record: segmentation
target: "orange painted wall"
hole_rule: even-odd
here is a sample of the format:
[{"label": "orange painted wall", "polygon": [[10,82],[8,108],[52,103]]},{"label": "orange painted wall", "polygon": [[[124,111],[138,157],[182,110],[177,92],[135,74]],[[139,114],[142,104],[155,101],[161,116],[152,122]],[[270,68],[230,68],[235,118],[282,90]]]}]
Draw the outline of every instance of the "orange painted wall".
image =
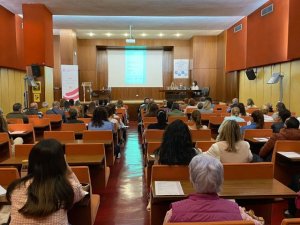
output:
[{"label": "orange painted wall", "polygon": [[290,0],[289,17],[289,23],[288,38],[289,36],[288,43],[288,59],[295,59],[300,58],[300,12],[299,14],[300,8],[300,1],[298,0]]},{"label": "orange painted wall", "polygon": [[[285,0],[272,0],[267,3],[263,6],[250,15],[248,16],[247,25],[248,29],[247,36],[247,58],[246,67],[251,67],[263,65],[272,64],[280,62],[287,61],[288,28],[289,8],[289,1]],[[274,4],[274,12],[263,17],[260,16],[261,9],[273,2]]]},{"label": "orange painted wall", "polygon": [[25,65],[36,64],[45,65],[53,68],[54,63],[53,52],[53,26],[52,15],[50,11],[42,4],[22,4],[23,12],[23,19],[24,23],[23,27],[24,35],[24,57]]},{"label": "orange painted wall", "polygon": [[1,29],[0,36],[0,52],[1,50],[0,59],[0,67],[12,68],[16,68],[17,66],[17,56],[16,58],[17,52],[16,41],[15,20],[15,15],[6,9],[4,7],[0,6],[0,25]]},{"label": "orange painted wall", "polygon": [[[244,69],[246,66],[247,41],[247,16],[227,30],[227,41],[226,62],[226,71],[232,71]],[[234,27],[242,23],[242,30],[238,32],[234,33]]]},{"label": "orange painted wall", "polygon": [[24,41],[22,25],[23,23],[23,19],[17,15],[15,15],[15,22],[16,40],[16,54],[17,66],[15,66],[21,70],[25,70],[26,68],[25,64],[24,63]]}]

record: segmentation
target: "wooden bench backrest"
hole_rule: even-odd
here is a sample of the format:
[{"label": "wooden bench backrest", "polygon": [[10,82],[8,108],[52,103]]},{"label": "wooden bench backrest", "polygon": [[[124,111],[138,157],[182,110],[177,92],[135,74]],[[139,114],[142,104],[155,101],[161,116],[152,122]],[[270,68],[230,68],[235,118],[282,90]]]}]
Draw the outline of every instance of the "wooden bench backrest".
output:
[{"label": "wooden bench backrest", "polygon": [[186,108],[186,114],[192,114],[193,111],[198,110],[197,108],[192,108],[188,107],[190,108]]},{"label": "wooden bench backrest", "polygon": [[48,126],[51,131],[50,119],[48,118],[29,118],[29,123],[33,124],[34,127],[39,126]]},{"label": "wooden bench backrest", "polygon": [[211,146],[213,144],[217,142],[215,141],[197,141],[195,147],[200,149],[204,152],[208,150]]},{"label": "wooden bench backrest", "polygon": [[249,108],[245,111],[250,114],[255,111],[259,110],[260,109],[255,107],[253,108]]},{"label": "wooden bench backrest", "polygon": [[168,118],[168,123],[171,123],[176,120],[180,120],[184,122],[187,122],[188,120],[189,119],[185,116],[171,116],[169,117]]},{"label": "wooden bench backrest", "polygon": [[189,179],[189,170],[188,166],[177,166],[159,165],[153,165],[152,168],[152,172],[151,181],[168,180],[184,180]]},{"label": "wooden bench backrest", "polygon": [[188,222],[172,223],[166,223],[166,225],[254,225],[254,222],[250,221],[247,221],[243,220],[241,221],[227,221],[211,222]]},{"label": "wooden bench backrest", "polygon": [[271,125],[272,126],[274,122],[264,122],[263,130],[264,129],[271,129]]},{"label": "wooden bench backrest", "polygon": [[148,129],[146,130],[145,131],[145,139],[148,140],[162,140],[164,132],[164,130]]},{"label": "wooden bench backrest", "polygon": [[291,218],[287,219],[283,219],[281,225],[299,225],[300,223],[300,218]]},{"label": "wooden bench backrest", "polygon": [[300,139],[299,141],[293,140],[277,140],[275,144],[272,156],[272,162],[275,163],[276,153],[276,152],[281,151],[286,152],[290,151],[294,151],[298,153],[300,153]]},{"label": "wooden bench backrest", "polygon": [[8,130],[12,132],[15,131],[30,131],[34,132],[33,125],[31,124],[8,124]]},{"label": "wooden bench backrest", "polygon": [[74,144],[72,143],[68,143],[66,144],[65,145],[65,149],[66,155],[90,155],[101,154],[105,156],[105,149],[104,144],[100,143],[78,143]]},{"label": "wooden bench backrest", "polygon": [[244,137],[245,139],[249,138],[260,137],[271,137],[273,133],[272,129],[246,129],[244,132]]},{"label": "wooden bench backrest", "polygon": [[58,122],[62,121],[62,115],[58,114],[44,114],[43,118],[49,118],[50,120],[50,122]]},{"label": "wooden bench backrest", "polygon": [[213,116],[209,117],[209,124],[212,125],[219,125],[223,122],[224,118],[223,116]]},{"label": "wooden bench backrest", "polygon": [[264,162],[266,163],[225,163],[223,164],[224,168],[224,180],[239,179],[271,179],[274,177],[273,172],[273,163],[269,162]]},{"label": "wooden bench backrest", "polygon": [[10,139],[8,133],[4,132],[0,132],[0,143],[9,142],[10,142]]},{"label": "wooden bench backrest", "polygon": [[143,119],[143,123],[146,122],[157,123],[157,118],[155,117],[144,117]]},{"label": "wooden bench backrest", "polygon": [[75,139],[75,135],[74,131],[44,131],[44,139],[48,139],[51,138],[55,139],[59,141],[74,141]]},{"label": "wooden bench backrest", "polygon": [[7,118],[7,123],[10,124],[23,124],[24,123],[23,119],[19,118]]},{"label": "wooden bench backrest", "polygon": [[84,123],[63,123],[61,129],[63,131],[68,131],[81,132],[87,129],[86,124]]},{"label": "wooden bench backrest", "polygon": [[151,142],[147,143],[147,153],[150,154],[151,154],[160,147],[161,143],[162,142]]},{"label": "wooden bench backrest", "polygon": [[201,122],[203,120],[207,120],[208,121],[211,116],[217,116],[217,114],[215,113],[201,113]]},{"label": "wooden bench backrest", "polygon": [[5,186],[7,186],[15,180],[20,178],[17,168],[11,167],[7,168],[1,167],[0,170],[0,185]]},{"label": "wooden bench backrest", "polygon": [[201,129],[197,130],[190,130],[193,142],[200,141],[210,141],[211,139],[211,130],[209,129]]},{"label": "wooden bench backrest", "polygon": [[85,124],[89,124],[87,123],[91,122],[91,118],[78,118],[78,120],[80,120],[84,122]]},{"label": "wooden bench backrest", "polygon": [[35,144],[16,144],[15,147],[15,157],[23,157],[24,159],[28,159],[28,157],[34,145]]},{"label": "wooden bench backrest", "polygon": [[97,140],[113,140],[113,132],[111,131],[105,131],[107,130],[99,131],[92,131],[87,130],[83,131],[83,141],[87,141],[92,140],[92,141]]}]

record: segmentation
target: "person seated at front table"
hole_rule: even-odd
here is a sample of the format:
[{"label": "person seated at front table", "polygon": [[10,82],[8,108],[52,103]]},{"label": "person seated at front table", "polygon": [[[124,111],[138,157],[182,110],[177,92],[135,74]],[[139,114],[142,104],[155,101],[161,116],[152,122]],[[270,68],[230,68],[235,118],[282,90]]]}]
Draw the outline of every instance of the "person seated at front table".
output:
[{"label": "person seated at front table", "polygon": [[156,129],[165,130],[168,125],[167,123],[167,119],[166,112],[162,109],[157,112],[157,123],[149,124],[147,129]]},{"label": "person seated at front table", "polygon": [[13,112],[11,112],[6,115],[6,119],[14,118],[18,118],[22,119],[24,123],[28,123],[29,121],[28,117],[23,113],[23,108],[21,103],[15,103],[13,106]]},{"label": "person seated at front table", "polygon": [[74,203],[82,199],[86,194],[76,176],[66,162],[62,145],[57,141],[53,139],[46,139],[41,141],[33,147],[29,155],[28,166],[28,174],[24,177],[15,181],[8,186],[6,195],[8,200],[11,204],[10,225],[28,224],[33,225],[43,224],[44,225],[69,225],[67,213],[69,209],[71,209]]},{"label": "person seated at front table", "polygon": [[193,122],[193,124],[189,126],[189,129],[193,130],[206,129],[207,129],[207,126],[203,125],[202,126],[201,118],[201,114],[199,110],[194,110],[191,115],[191,119]]},{"label": "person seated at front table", "polygon": [[225,121],[217,143],[214,143],[209,149],[209,150],[204,153],[214,157],[218,159],[223,163],[247,163],[252,161],[253,157],[252,152],[251,154],[250,146],[248,142],[243,140],[240,132],[240,128],[237,122],[232,120]]},{"label": "person seated at front table", "polygon": [[158,164],[167,165],[188,165],[192,158],[199,153],[193,146],[191,134],[189,129],[187,125],[183,121],[179,120],[175,120],[170,124],[167,127],[164,133],[162,142],[160,148],[156,152],[157,162]]},{"label": "person seated at front table", "polygon": [[287,119],[286,119],[285,123],[284,128],[281,129],[279,133],[273,133],[273,134],[260,150],[259,155],[261,157],[266,161],[271,161],[274,147],[277,140],[300,140],[300,135],[299,122],[295,117],[291,117]]},{"label": "person seated at front table", "polygon": [[240,128],[241,132],[241,134],[244,134],[244,131],[248,129],[263,129],[264,125],[264,117],[262,112],[258,110],[254,111],[253,111],[251,115],[250,122],[251,120],[251,124],[244,126]]},{"label": "person seated at front table", "polygon": [[114,124],[108,120],[108,115],[107,111],[104,107],[100,106],[101,107],[97,107],[94,111],[93,116],[91,120],[88,125],[88,130],[109,130],[116,134],[117,131],[116,126],[114,126]]},{"label": "person seated at front table", "polygon": [[221,190],[224,179],[224,171],[222,163],[218,160],[210,156],[202,154],[199,154],[192,159],[189,165],[190,180],[196,192],[196,193],[189,195],[187,199],[171,203],[171,208],[166,214],[163,225],[169,222],[206,222],[229,221],[248,220],[252,221],[257,225],[263,225],[263,223],[250,217],[237,203],[229,200],[220,198],[218,194]]},{"label": "person seated at front table", "polygon": [[168,117],[173,116],[180,116],[178,117],[182,116],[186,116],[185,115],[180,109],[180,107],[178,103],[174,102],[172,105],[171,110],[172,111],[168,112]]},{"label": "person seated at front table", "polygon": [[77,119],[78,115],[78,113],[76,109],[74,108],[70,108],[69,113],[69,118],[68,118],[66,123],[84,123],[84,121],[80,120]]},{"label": "person seated at front table", "polygon": [[199,90],[200,89],[198,85],[197,81],[193,81],[192,83],[191,90]]}]

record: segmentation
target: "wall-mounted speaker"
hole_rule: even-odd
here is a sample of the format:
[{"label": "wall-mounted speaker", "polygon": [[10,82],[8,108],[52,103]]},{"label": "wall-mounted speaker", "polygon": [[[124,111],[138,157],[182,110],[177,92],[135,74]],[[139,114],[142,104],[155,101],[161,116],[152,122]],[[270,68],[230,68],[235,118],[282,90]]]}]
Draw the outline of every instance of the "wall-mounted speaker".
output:
[{"label": "wall-mounted speaker", "polygon": [[38,65],[32,64],[31,67],[33,77],[39,77],[41,75],[40,66]]},{"label": "wall-mounted speaker", "polygon": [[256,75],[253,69],[247,69],[246,72],[247,78],[250,80],[255,80],[256,79]]}]

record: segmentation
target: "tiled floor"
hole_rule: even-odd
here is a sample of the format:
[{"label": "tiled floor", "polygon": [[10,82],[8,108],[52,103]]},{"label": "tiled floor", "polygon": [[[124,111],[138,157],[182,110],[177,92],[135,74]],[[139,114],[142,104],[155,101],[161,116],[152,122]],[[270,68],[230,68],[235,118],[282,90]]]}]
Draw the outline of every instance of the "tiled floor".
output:
[{"label": "tiled floor", "polygon": [[137,125],[131,122],[128,132],[128,136],[124,150],[121,149],[122,155],[121,159],[117,159],[114,166],[112,167],[108,185],[105,190],[99,190],[101,197],[100,207],[95,222],[96,225],[149,225],[149,214],[146,209],[147,201],[147,193],[144,187],[144,182],[142,154],[141,146],[137,130]]}]

